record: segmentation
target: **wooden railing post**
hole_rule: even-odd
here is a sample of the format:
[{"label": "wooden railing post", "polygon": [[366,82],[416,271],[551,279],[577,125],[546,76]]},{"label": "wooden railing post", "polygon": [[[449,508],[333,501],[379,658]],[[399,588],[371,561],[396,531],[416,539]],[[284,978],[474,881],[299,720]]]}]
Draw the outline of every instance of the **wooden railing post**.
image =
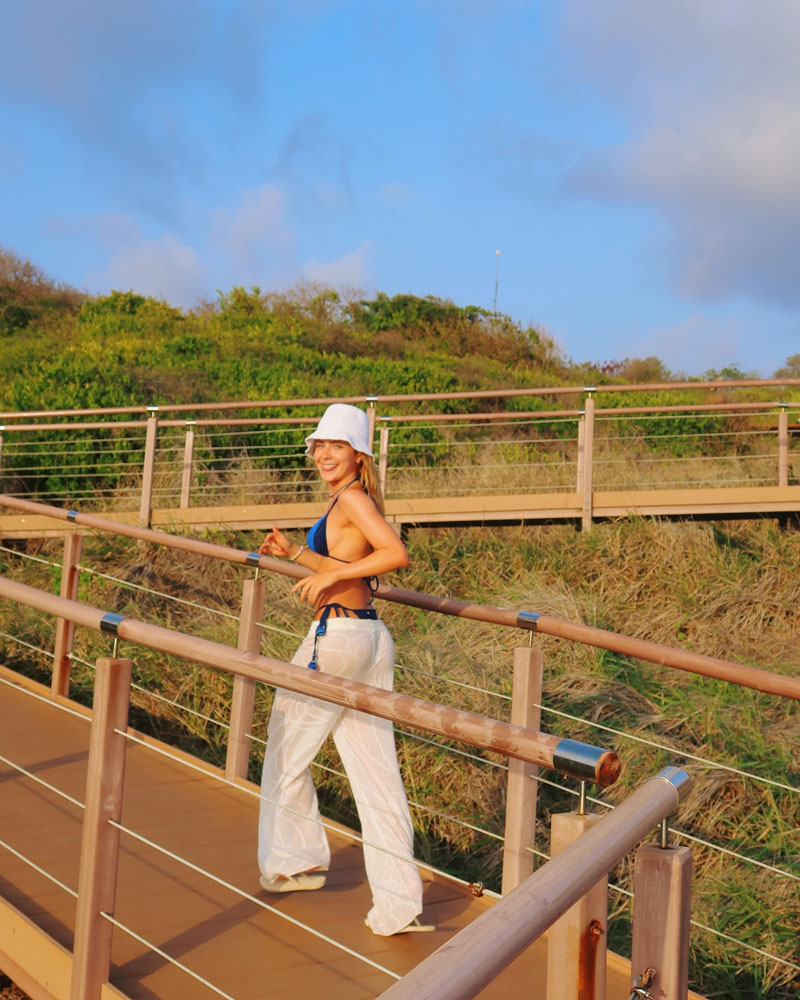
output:
[{"label": "wooden railing post", "polygon": [[385,498],[386,494],[386,486],[388,462],[389,427],[387,423],[380,428],[379,441],[379,451],[378,474],[381,497]]},{"label": "wooden railing post", "polygon": [[[236,674],[234,679],[225,773],[227,779],[232,781],[237,778],[247,779],[251,745],[250,736],[253,724],[256,681]],[[238,648],[256,653],[260,652],[261,631],[260,626],[263,616],[265,596],[265,585],[263,581],[247,580],[244,582],[238,642]]]},{"label": "wooden railing post", "polygon": [[[70,655],[72,652],[75,626],[73,622],[63,618],[57,618],[56,622],[53,666],[51,680],[51,690],[54,695],[68,696],[71,665]],[[82,536],[74,533],[65,536],[60,587],[60,597],[74,601],[77,597],[79,579],[79,571],[78,566],[82,552]]]},{"label": "wooden railing post", "polygon": [[102,986],[109,978],[113,926],[102,914],[113,915],[115,903],[119,831],[110,821],[120,822],[127,738],[120,734],[127,729],[132,661],[125,659],[101,658],[97,660],[89,750],[75,930],[70,1000],[99,1000]]},{"label": "wooden railing post", "polygon": [[583,485],[585,462],[585,415],[578,420],[577,437],[576,483],[576,493],[583,495]]},{"label": "wooden railing post", "polygon": [[[151,412],[147,422],[142,479],[142,486],[139,521],[142,527],[150,527],[152,507],[152,498],[158,419],[155,413]],[[148,408],[152,410],[158,408]]]},{"label": "wooden railing post", "polygon": [[[655,1000],[686,1000],[688,993],[689,926],[691,895],[692,857],[690,848],[647,843],[640,847],[636,856],[634,871],[632,962],[631,970],[635,985],[644,985]],[[650,983],[636,982],[637,977],[648,978]],[[647,969],[655,971],[647,977]]]},{"label": "wooden railing post", "polygon": [[[534,862],[532,851],[535,839],[538,767],[515,759],[509,759],[501,893],[505,896],[533,872]],[[536,730],[540,728],[543,667],[543,652],[539,649],[522,647],[514,649],[514,667],[511,718],[513,724]]]},{"label": "wooden railing post", "polygon": [[[606,993],[606,942],[608,879],[607,875],[593,885],[580,900],[571,907],[553,924],[548,933],[547,1000],[604,1000]],[[602,819],[601,815],[572,812],[551,815],[551,857],[555,857]]]},{"label": "wooden railing post", "polygon": [[183,461],[180,506],[181,509],[188,508],[190,504],[190,498],[192,477],[194,434],[194,430],[187,426],[194,421],[187,421]]},{"label": "wooden railing post", "polygon": [[779,414],[778,431],[778,485],[782,487],[788,486],[789,480],[789,443],[788,420],[788,413],[786,409],[781,409]]},{"label": "wooden railing post", "polygon": [[593,453],[595,402],[592,394],[593,390],[589,389],[585,401],[583,448],[582,490],[583,498],[581,527],[583,531],[591,531],[593,511]]},{"label": "wooden railing post", "polygon": [[369,440],[371,448],[374,450],[374,438],[377,413],[376,414],[375,402],[378,397],[368,396],[366,398],[368,405],[367,412],[369,424]]}]

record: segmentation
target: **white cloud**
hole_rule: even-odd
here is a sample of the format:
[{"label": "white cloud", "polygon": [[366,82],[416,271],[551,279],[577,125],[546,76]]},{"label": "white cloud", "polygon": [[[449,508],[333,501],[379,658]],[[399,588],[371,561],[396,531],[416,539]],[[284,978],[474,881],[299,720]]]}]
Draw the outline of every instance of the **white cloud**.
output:
[{"label": "white cloud", "polygon": [[165,300],[173,305],[187,308],[196,304],[198,299],[206,294],[207,272],[194,248],[181,243],[177,236],[168,233],[156,240],[145,240],[140,237],[135,241],[129,242],[114,253],[104,271],[90,276],[89,282],[92,287],[104,292],[112,289],[125,290],[131,289],[137,293]]},{"label": "white cloud", "polygon": [[631,356],[642,357],[655,356],[661,359],[672,372],[698,375],[710,369],[719,369],[721,365],[730,364],[744,365],[746,332],[743,324],[733,321],[716,319],[697,314],[690,314],[678,323],[653,330],[645,339],[632,341],[623,351]]},{"label": "white cloud", "polygon": [[263,185],[256,190],[249,189],[241,192],[236,208],[231,213],[222,210],[217,213],[215,227],[221,241],[227,249],[240,275],[239,282],[263,281],[265,270],[285,269],[293,251],[295,240],[293,229],[287,220],[290,207],[288,197],[283,189],[275,185]]},{"label": "white cloud", "polygon": [[397,216],[402,216],[411,210],[420,206],[422,202],[418,195],[407,185],[399,181],[390,181],[381,185],[377,191],[377,199],[380,204],[386,207]]},{"label": "white cloud", "polygon": [[[248,107],[247,123],[263,97],[264,32],[272,12],[270,0],[169,0],[115,0],[114,4],[99,0],[28,0],[3,7],[4,46],[0,69],[0,92],[16,106],[47,111],[48,127],[77,140],[86,168],[97,188],[109,187],[161,218],[174,218],[179,210],[178,194],[188,178],[204,179],[221,133],[228,149],[236,140],[248,141],[240,110]],[[208,105],[225,107],[224,126],[202,110]]]},{"label": "white cloud", "polygon": [[572,0],[564,30],[584,59],[580,75],[593,87],[611,97],[627,121],[631,134],[616,147],[589,154],[567,179],[569,191],[608,198],[638,200],[652,206],[667,223],[676,286],[686,297],[700,299],[722,298],[743,293],[785,305],[800,302],[800,289],[794,264],[800,253],[800,64],[795,50],[800,31],[800,7],[777,0],[765,0],[757,6],[746,0],[677,0],[660,6],[627,0],[609,0],[602,4]]},{"label": "white cloud", "polygon": [[369,242],[365,241],[355,250],[333,261],[324,262],[309,260],[302,268],[304,278],[310,281],[317,282],[334,288],[351,287],[361,288],[370,285],[367,276],[367,261],[371,247]]}]

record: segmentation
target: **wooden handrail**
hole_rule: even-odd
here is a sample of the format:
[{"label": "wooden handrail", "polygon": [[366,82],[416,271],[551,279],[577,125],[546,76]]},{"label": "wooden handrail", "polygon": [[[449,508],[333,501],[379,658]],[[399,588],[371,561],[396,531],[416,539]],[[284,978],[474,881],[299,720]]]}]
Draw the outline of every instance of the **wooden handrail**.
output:
[{"label": "wooden handrail", "polygon": [[476,995],[625,855],[675,810],[690,786],[689,775],[675,767],[668,767],[658,775],[648,780],[579,838],[462,930],[380,996],[380,1000],[466,1000]]},{"label": "wooden handrail", "polygon": [[[657,664],[714,678],[794,700],[800,700],[800,679],[687,650],[677,649],[648,640],[640,639],[534,612],[509,610],[427,594],[381,584],[376,593],[379,598],[433,612],[546,634],[619,653]],[[127,524],[1,494],[0,505],[185,551],[217,558],[240,565],[256,566],[295,579],[303,579],[311,571],[292,563],[230,547]]]},{"label": "wooden handrail", "polygon": [[[496,422],[532,419],[576,419],[584,413],[583,409],[559,409],[555,410],[510,410],[474,413],[410,414],[378,415],[375,420],[382,425],[393,425],[403,423]],[[769,414],[775,410],[800,408],[800,402],[767,400],[760,402],[718,403],[696,404],[689,403],[653,406],[595,408],[595,415],[624,417],[638,415],[677,413],[728,413],[732,412],[751,413],[759,411]],[[158,427],[235,427],[315,424],[319,419],[317,415],[307,416],[298,415],[290,417],[264,417],[236,418],[158,419]],[[70,430],[121,429],[138,429],[146,426],[146,419],[135,421],[100,421],[60,423],[31,423],[6,425],[1,430],[19,432]],[[78,414],[82,411],[63,411],[64,415]],[[143,418],[153,416],[143,411]],[[32,411],[24,416],[37,416]],[[0,415],[9,418],[15,415]]]},{"label": "wooden handrail", "polygon": [[404,394],[359,395],[335,397],[318,397],[277,400],[246,400],[223,402],[148,405],[142,404],[123,407],[112,407],[88,409],[24,411],[12,411],[0,412],[0,420],[47,417],[140,414],[220,411],[284,407],[321,406],[336,402],[342,402],[360,405],[372,403],[441,401],[460,399],[495,399],[531,396],[612,393],[645,392],[676,390],[690,390],[800,386],[800,378],[751,379],[617,384],[528,387],[530,388]]},{"label": "wooden handrail", "polygon": [[178,632],[61,597],[0,576],[0,596],[117,638],[242,676],[373,715],[558,771],[563,774],[583,780],[591,780],[602,786],[613,784],[620,772],[619,757],[611,751],[471,713],[318,671],[313,671],[266,656]]}]

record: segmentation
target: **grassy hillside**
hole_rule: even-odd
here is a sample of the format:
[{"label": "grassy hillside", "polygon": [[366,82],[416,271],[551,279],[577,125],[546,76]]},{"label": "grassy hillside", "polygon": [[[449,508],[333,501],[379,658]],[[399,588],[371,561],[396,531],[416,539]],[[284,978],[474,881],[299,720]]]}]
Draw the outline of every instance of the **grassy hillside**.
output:
[{"label": "grassy hillside", "polygon": [[[131,291],[91,298],[49,279],[31,263],[0,249],[0,410],[25,410],[253,399],[285,399],[321,395],[420,392],[617,381],[642,382],[669,379],[672,373],[655,357],[590,363],[570,361],[544,331],[470,305],[462,306],[431,296],[377,294],[374,299],[345,299],[330,288],[305,284],[281,294],[237,287],[188,313]],[[729,365],[712,374],[732,378],[747,374]],[[797,374],[797,358],[789,359],[784,374]]]}]

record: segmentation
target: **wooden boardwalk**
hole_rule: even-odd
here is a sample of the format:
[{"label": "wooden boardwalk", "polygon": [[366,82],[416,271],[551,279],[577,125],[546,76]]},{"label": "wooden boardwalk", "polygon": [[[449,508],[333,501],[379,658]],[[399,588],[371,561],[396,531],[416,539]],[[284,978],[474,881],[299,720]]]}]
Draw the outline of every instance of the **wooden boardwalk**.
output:
[{"label": "wooden boardwalk", "polygon": [[[281,917],[287,915],[401,976],[493,903],[491,897],[475,897],[464,885],[425,872],[425,919],[438,925],[435,934],[376,937],[362,924],[370,904],[360,847],[343,833],[332,834],[332,864],[327,885],[321,891],[270,896],[259,889],[254,859],[257,805],[252,786],[231,787],[211,776],[217,772],[192,769],[147,747],[131,742],[128,751],[122,825],[273,907],[273,913],[124,833],[121,840],[116,919],[235,999],[281,997],[356,1000],[375,997],[390,986],[393,978]],[[0,846],[0,967],[33,995],[68,997],[75,908],[75,897]],[[67,712],[51,702],[46,690],[0,667],[0,755],[78,801],[83,801],[90,728],[86,711]],[[82,809],[0,761],[0,840],[74,890],[78,882]],[[206,1000],[218,995],[117,927],[114,932],[112,983],[125,997]],[[479,995],[486,998],[545,998],[546,942],[541,940]],[[628,962],[609,957],[608,997],[628,997],[630,980]]]},{"label": "wooden boardwalk", "polygon": [[[675,518],[720,518],[757,516],[800,517],[800,485],[787,486],[768,486],[596,491],[588,508],[582,495],[574,492],[495,494],[476,496],[422,497],[414,499],[386,499],[386,519],[398,527],[458,524],[579,522],[589,509],[594,520],[629,516]],[[209,528],[225,527],[236,530],[268,530],[273,526],[285,529],[308,527],[326,510],[323,502],[293,502],[277,504],[257,504],[153,509],[149,518],[150,526],[166,531],[197,531]],[[0,538],[14,538],[60,536],[74,529],[57,520],[38,514],[21,514],[0,507]],[[125,524],[140,525],[140,511],[97,510],[96,515]]]}]

